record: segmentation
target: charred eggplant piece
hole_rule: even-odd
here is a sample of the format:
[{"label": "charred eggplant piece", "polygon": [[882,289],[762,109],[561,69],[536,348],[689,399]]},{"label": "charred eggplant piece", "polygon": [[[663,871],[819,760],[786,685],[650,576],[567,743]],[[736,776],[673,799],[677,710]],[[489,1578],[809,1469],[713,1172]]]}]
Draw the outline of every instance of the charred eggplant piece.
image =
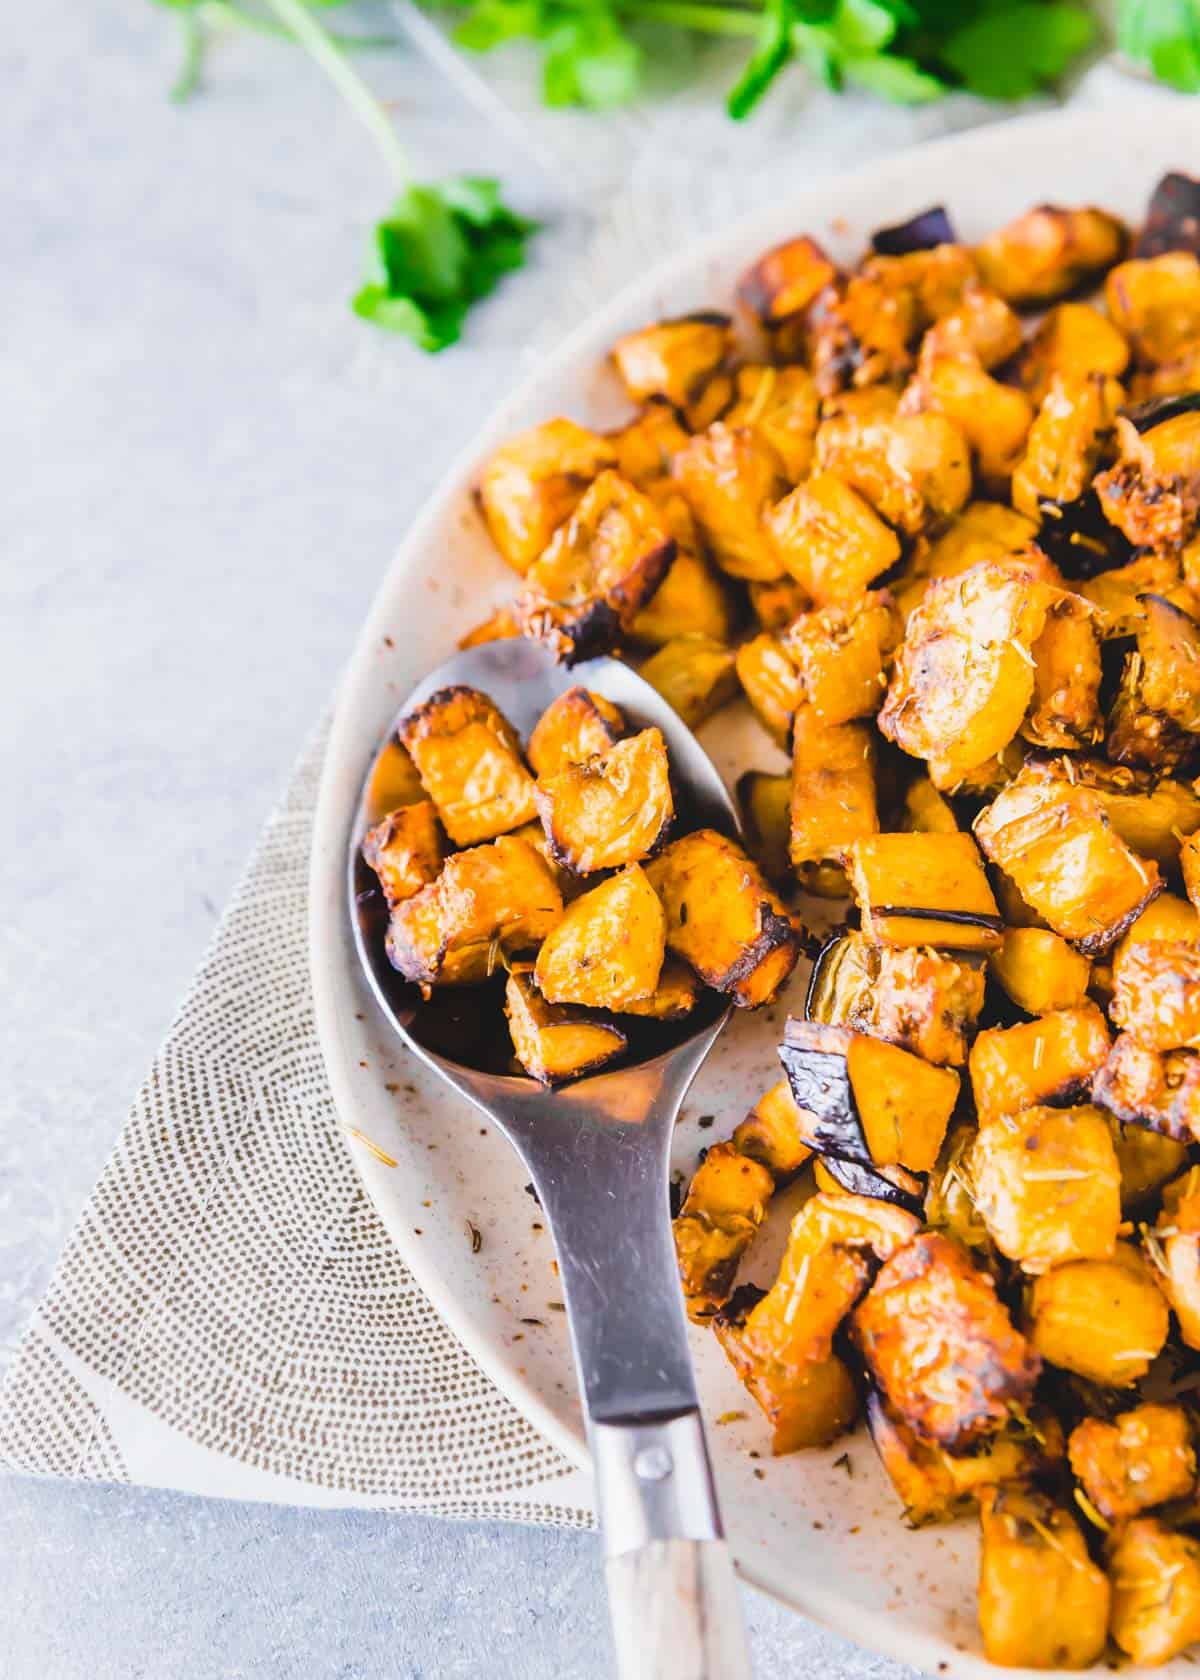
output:
[{"label": "charred eggplant piece", "polygon": [[1186,250],[1200,256],[1200,181],[1183,173],[1171,171],[1162,177],[1155,189],[1148,204],[1146,219],[1137,237],[1133,252],[1135,258],[1151,258],[1169,251]]},{"label": "charred eggplant piece", "polygon": [[878,229],[872,234],[871,248],[874,253],[890,256],[901,256],[911,252],[929,250],[944,244],[955,244],[959,242],[945,207],[937,205],[915,215],[904,222]]},{"label": "charred eggplant piece", "polygon": [[727,1142],[711,1147],[693,1178],[681,1210],[673,1223],[676,1251],[688,1316],[696,1322],[710,1318],[729,1298],[740,1259],[750,1245],[764,1220],[775,1182],[769,1170]]},{"label": "charred eggplant piece", "polygon": [[1004,928],[974,840],[969,834],[913,834],[880,834],[854,842],[848,853],[851,881],[861,910],[863,934],[871,941],[894,946],[933,945],[941,948],[988,951],[999,946]]}]

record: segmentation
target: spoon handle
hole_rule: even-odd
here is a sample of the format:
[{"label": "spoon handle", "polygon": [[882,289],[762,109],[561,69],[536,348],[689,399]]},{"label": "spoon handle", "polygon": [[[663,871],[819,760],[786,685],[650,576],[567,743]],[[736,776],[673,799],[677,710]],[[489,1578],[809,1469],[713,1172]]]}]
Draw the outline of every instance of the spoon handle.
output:
[{"label": "spoon handle", "polygon": [[750,1669],[737,1584],[729,1551],[723,1537],[700,1415],[691,1411],[671,1419],[651,1422],[592,1424],[592,1450],[607,1559],[606,1570],[619,1680],[749,1680]]}]

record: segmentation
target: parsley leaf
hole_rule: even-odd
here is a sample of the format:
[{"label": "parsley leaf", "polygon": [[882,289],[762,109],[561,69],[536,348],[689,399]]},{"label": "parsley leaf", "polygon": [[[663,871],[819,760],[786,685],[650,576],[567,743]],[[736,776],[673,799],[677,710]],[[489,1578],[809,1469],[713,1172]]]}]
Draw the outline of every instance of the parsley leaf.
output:
[{"label": "parsley leaf", "polygon": [[1040,3],[1028,2],[987,10],[953,32],[941,48],[940,57],[969,91],[987,98],[1014,99],[1024,98],[1058,77],[1073,59],[1094,42],[1098,27],[1088,10],[1067,0]]},{"label": "parsley leaf", "polygon": [[402,192],[388,217],[378,224],[374,238],[375,272],[353,299],[354,313],[380,327],[407,337],[426,351],[438,351],[457,341],[469,306],[493,290],[503,274],[523,265],[526,242],[538,225],[512,213],[500,200],[498,182],[484,177],[456,177],[439,184],[412,185]]},{"label": "parsley leaf", "polygon": [[1200,92],[1200,9],[1195,0],[1122,0],[1118,13],[1118,43],[1124,53],[1135,62],[1148,66],[1157,78],[1183,92]]}]

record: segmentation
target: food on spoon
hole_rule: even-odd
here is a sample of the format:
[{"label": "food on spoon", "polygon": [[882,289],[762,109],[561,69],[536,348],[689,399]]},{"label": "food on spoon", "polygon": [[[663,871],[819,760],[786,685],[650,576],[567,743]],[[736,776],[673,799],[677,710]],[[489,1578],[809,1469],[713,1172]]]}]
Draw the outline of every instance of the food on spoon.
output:
[{"label": "food on spoon", "polygon": [[412,757],[424,787],[451,841],[457,846],[468,846],[503,835],[531,820],[535,816],[534,781],[523,761],[516,733],[487,695],[463,685],[440,690],[409,712],[399,726],[400,741]]}]

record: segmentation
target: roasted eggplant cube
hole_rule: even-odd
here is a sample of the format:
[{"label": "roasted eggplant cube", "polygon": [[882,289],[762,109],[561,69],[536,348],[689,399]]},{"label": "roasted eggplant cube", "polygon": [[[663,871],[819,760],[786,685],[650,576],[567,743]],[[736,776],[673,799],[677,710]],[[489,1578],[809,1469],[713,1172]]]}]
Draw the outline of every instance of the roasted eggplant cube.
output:
[{"label": "roasted eggplant cube", "polygon": [[953,1519],[983,1494],[984,1490],[1025,1478],[1042,1468],[1042,1454],[1034,1435],[1013,1432],[989,1437],[971,1454],[957,1456],[920,1440],[889,1408],[877,1390],[868,1393],[865,1409],[867,1426],[877,1454],[902,1503],[906,1522],[913,1528]]},{"label": "roasted eggplant cube", "polygon": [[1200,337],[1200,263],[1192,251],[1180,251],[1124,262],[1110,272],[1105,283],[1105,299],[1112,322],[1127,337],[1140,364],[1154,367],[1170,362]]},{"label": "roasted eggplant cube", "polygon": [[1000,946],[989,957],[989,969],[1011,1000],[1028,1014],[1041,1016],[1057,1011],[1077,1009],[1086,1001],[1092,964],[1058,935],[1047,929],[1028,927],[1009,927],[1004,932]]},{"label": "roasted eggplant cube", "polygon": [[1103,1654],[1107,1637],[1111,1593],[1105,1573],[1091,1561],[1082,1531],[1071,1513],[1031,1486],[1019,1483],[985,1489],[980,1499],[981,1547],[979,1582],[979,1621],[988,1661],[1006,1667],[1057,1669],[1087,1668]]},{"label": "roasted eggplant cube", "polygon": [[1185,1498],[1195,1489],[1196,1463],[1191,1422],[1182,1406],[1147,1403],[1117,1416],[1111,1421],[1089,1416],[1071,1432],[1068,1448],[1071,1469],[1093,1508],[1109,1523],[1121,1523],[1166,1502]]},{"label": "roasted eggplant cube", "polygon": [[947,357],[973,358],[985,370],[1007,361],[1022,348],[1023,334],[1020,319],[1012,308],[996,294],[980,287],[964,292],[956,308],[941,316],[922,337],[918,366],[918,378],[927,365]]},{"label": "roasted eggplant cube", "polygon": [[665,954],[666,920],[660,901],[641,867],[633,863],[572,902],[546,937],[539,950],[534,975],[536,986],[546,1001],[621,1011],[630,1003],[650,997],[658,986]]},{"label": "roasted eggplant cube", "polygon": [[1104,724],[1099,697],[1102,678],[1101,648],[1092,607],[1078,595],[1067,595],[1049,609],[1041,635],[1033,644],[1034,693],[1020,732],[1023,738],[1044,749],[1076,750],[1093,745],[1104,737]]},{"label": "roasted eggplant cube", "polygon": [[623,1052],[627,1046],[625,1034],[613,1023],[595,1019],[574,1008],[546,1003],[529,974],[511,971],[506,982],[505,1009],[514,1051],[525,1070],[537,1081],[548,1086],[592,1072]]},{"label": "roasted eggplant cube", "polygon": [[478,491],[481,510],[497,548],[513,568],[524,574],[546,547],[557,528],[571,515],[591,482],[615,460],[611,441],[566,419],[554,419],[513,438],[490,459],[482,473]]},{"label": "roasted eggplant cube", "polygon": [[833,1352],[819,1358],[780,1359],[759,1345],[759,1340],[746,1326],[750,1303],[761,1293],[749,1287],[738,1291],[728,1306],[713,1321],[715,1334],[741,1382],[762,1410],[771,1427],[772,1453],[777,1456],[799,1450],[827,1445],[853,1426],[858,1413],[858,1396],[854,1379],[843,1361]]},{"label": "roasted eggplant cube", "polygon": [[739,302],[769,331],[802,316],[816,298],[836,279],[837,269],[817,242],[806,236],[798,236],[764,253],[739,281],[737,291]]},{"label": "roasted eggplant cube", "polygon": [[1114,971],[1115,987],[1110,1013],[1116,1025],[1146,1047],[1158,1051],[1200,1047],[1200,952],[1195,943],[1154,941],[1132,944]]},{"label": "roasted eggplant cube", "polygon": [[1200,828],[1186,835],[1179,847],[1179,863],[1188,897],[1194,907],[1200,907]]},{"label": "roasted eggplant cube", "polygon": [[1117,833],[1098,794],[1062,773],[1049,773],[1037,766],[1027,766],[978,817],[973,829],[986,856],[1009,876],[1023,899],[1057,932],[1088,956],[1106,950],[1162,889],[1158,866],[1137,856]]},{"label": "roasted eggplant cube", "polygon": [[1038,1106],[982,1121],[966,1167],[976,1192],[976,1205],[998,1250],[1031,1275],[1067,1261],[1112,1257],[1122,1216],[1120,1170],[1108,1120],[1096,1107],[1060,1109]]},{"label": "roasted eggplant cube", "polygon": [[847,851],[851,880],[860,909],[863,934],[873,942],[894,946],[929,945],[950,949],[989,951],[1000,946],[1002,924],[977,845],[969,834],[878,834],[856,841]]},{"label": "roasted eggplant cube", "polygon": [[669,484],[670,464],[673,457],[688,441],[690,434],[681,423],[673,407],[664,399],[649,400],[632,421],[608,435],[615,454],[613,465],[622,477],[640,489],[653,492],[659,486]]},{"label": "roasted eggplant cube", "polygon": [[1149,1267],[1132,1243],[1119,1242],[1112,1258],[1080,1260],[1057,1266],[1037,1278],[1030,1291],[1028,1309],[1030,1339],[1039,1356],[1051,1364],[1105,1387],[1126,1388],[1143,1378],[1165,1343],[1169,1328],[1168,1307]]},{"label": "roasted eggplant cube", "polygon": [[1169,552],[1185,545],[1195,533],[1200,512],[1200,406],[1200,396],[1161,400],[1179,407],[1166,409],[1161,419],[1142,418],[1143,410],[1127,410],[1117,418],[1116,429],[1119,454],[1116,464],[1094,480],[1103,513],[1133,545]]},{"label": "roasted eggplant cube", "polygon": [[693,730],[736,696],[740,688],[734,650],[727,645],[705,636],[684,635],[662,646],[640,669],[641,676],[661,695]]},{"label": "roasted eggplant cube", "polygon": [[747,427],[757,432],[777,453],[787,480],[797,484],[811,467],[820,404],[816,386],[810,373],[802,367],[753,365],[740,368],[735,377],[735,401],[724,417],[726,424],[734,428]]},{"label": "roasted eggplant cube", "polygon": [[892,947],[873,944],[859,931],[831,940],[822,950],[814,967],[806,1001],[807,1019],[831,1025],[843,1025],[892,1043],[937,1066],[962,1066],[967,1058],[966,1034],[974,1025],[984,1004],[985,982],[983,969],[925,946]]},{"label": "roasted eggplant cube", "polygon": [[965,1250],[942,1233],[925,1231],[888,1259],[852,1317],[852,1333],[873,1379],[891,1407],[919,1439],[959,1452],[1003,1425],[1013,1407],[1029,1403],[1041,1364],[997,1297],[992,1277],[975,1266]]},{"label": "roasted eggplant cube", "polygon": [[693,439],[672,461],[672,475],[720,569],[737,578],[770,581],[783,575],[785,568],[762,526],[762,515],[786,490],[782,461],[771,445],[750,427],[731,428],[718,422]]},{"label": "roasted eggplant cube", "polygon": [[701,982],[688,966],[678,959],[667,956],[664,961],[657,986],[647,997],[625,1002],[621,1013],[659,1021],[674,1021],[686,1017],[695,1007],[701,991]]},{"label": "roasted eggplant cube", "polygon": [[1014,506],[1032,520],[1041,520],[1045,503],[1057,508],[1075,503],[1087,492],[1095,471],[1112,440],[1117,412],[1125,397],[1117,380],[1102,375],[1078,376],[1054,374],[1029,430],[1024,450],[1012,473],[1012,498]]},{"label": "roasted eggplant cube", "polygon": [[688,1316],[696,1322],[710,1318],[730,1296],[740,1260],[762,1224],[774,1189],[774,1179],[768,1169],[727,1143],[713,1145],[696,1172],[673,1228],[678,1264]]},{"label": "roasted eggplant cube", "polygon": [[1089,1000],[1078,1007],[1049,1012],[1032,1021],[1007,1028],[992,1028],[978,1034],[970,1052],[969,1065],[974,1101],[981,1122],[1015,1114],[1025,1108],[1045,1104],[1063,1105],[1089,1097],[1092,1081],[1107,1060],[1111,1040],[1102,1012]]},{"label": "roasted eggplant cube", "polygon": [[833,472],[817,472],[768,510],[763,523],[781,565],[816,603],[853,605],[874,579],[894,565],[900,556],[900,545],[895,533],[876,514],[866,500]]},{"label": "roasted eggplant cube", "polygon": [[536,948],[562,915],[562,899],[553,872],[534,848],[517,836],[503,836],[491,844],[471,848],[448,856],[437,879],[393,910],[387,937],[387,952],[392,965],[410,981],[423,986],[479,983],[491,974],[501,954]]},{"label": "roasted eggplant cube", "polygon": [[656,503],[613,471],[606,471],[586,490],[577,507],[530,568],[516,608],[525,635],[545,642],[566,665],[610,651],[621,637],[630,633],[637,617],[656,592],[676,556],[676,544]]},{"label": "roasted eggplant cube", "polygon": [[1155,1274],[1178,1323],[1180,1337],[1189,1348],[1200,1350],[1200,1170],[1192,1167],[1165,1188],[1161,1213],[1147,1246],[1155,1267]]},{"label": "roasted eggplant cube", "polygon": [[790,832],[791,775],[749,771],[738,778],[737,791],[747,848],[768,879],[777,883],[786,882],[790,876],[789,838]]},{"label": "roasted eggplant cube", "polygon": [[1185,863],[1180,839],[1200,820],[1200,799],[1190,784],[1124,766],[1112,766],[1096,761],[1076,761],[1072,767],[1077,778],[1096,791],[1116,832],[1135,852],[1165,867]]},{"label": "roasted eggplant cube", "polygon": [[842,862],[856,840],[878,833],[879,824],[875,780],[875,751],[870,728],[862,723],[822,724],[807,706],[799,708],[793,722],[793,766],[790,847],[791,862],[798,868],[809,863]]},{"label": "roasted eggplant cube", "polygon": [[540,717],[529,738],[527,755],[536,777],[551,776],[572,764],[578,764],[605,752],[627,732],[625,720],[619,708],[603,696],[578,685],[559,696]]},{"label": "roasted eggplant cube", "polygon": [[1096,207],[1065,208],[1045,205],[1028,211],[997,231],[976,248],[974,255],[983,283],[1014,304],[1031,305],[1051,302],[1072,292],[1084,282],[1096,279],[1122,257],[1128,240],[1123,223]]},{"label": "roasted eggplant cube", "polygon": [[362,843],[362,857],[378,877],[389,907],[393,909],[437,878],[444,855],[443,836],[435,807],[430,800],[421,800],[394,810],[366,834]]},{"label": "roasted eggplant cube", "polygon": [[807,1117],[808,1141],[823,1155],[843,1158],[870,1167],[899,1166],[914,1174],[928,1173],[936,1162],[959,1091],[959,1077],[952,1069],[933,1066],[894,1044],[842,1027],[789,1018],[780,1054],[797,1107]]},{"label": "roasted eggplant cube", "polygon": [[821,724],[837,725],[877,713],[888,685],[885,670],[898,639],[896,614],[886,593],[876,592],[863,595],[849,606],[830,606],[796,617],[781,639],[800,677],[806,701]]},{"label": "roasted eggplant cube", "polygon": [[892,583],[891,590],[904,625],[920,604],[932,579],[959,575],[982,561],[1019,559],[1028,549],[1037,533],[1036,523],[1001,503],[982,501],[972,501],[949,525],[942,535],[915,545],[903,578]]},{"label": "roasted eggplant cube", "polygon": [[1140,1517],[1115,1531],[1108,1550],[1108,1564],[1112,1586],[1110,1629],[1114,1643],[1138,1666],[1159,1666],[1182,1652],[1200,1637],[1200,1541],[1174,1530],[1156,1518]]},{"label": "roasted eggplant cube", "polygon": [[727,642],[733,637],[736,627],[736,614],[728,582],[701,555],[681,546],[654,595],[633,620],[630,633],[634,640],[654,646],[662,646],[682,635],[704,636],[719,642]]},{"label": "roasted eggplant cube", "polygon": [[785,1077],[775,1083],[756,1103],[733,1133],[733,1144],[742,1153],[760,1162],[779,1180],[787,1179],[796,1173],[811,1156],[812,1150],[805,1138],[802,1117],[794,1101],[788,1081]]},{"label": "roasted eggplant cube", "polygon": [[539,779],[536,788],[536,807],[555,859],[576,874],[583,875],[636,862],[648,856],[663,840],[674,818],[667,749],[661,732],[653,727],[613,744],[607,751]]},{"label": "roasted eggplant cube", "polygon": [[469,687],[457,686],[439,690],[403,717],[397,733],[416,764],[423,785],[454,845],[472,846],[518,828],[535,817],[534,782],[522,759],[516,733],[487,695]]},{"label": "roasted eggplant cube", "polygon": [[1119,1034],[1093,1086],[1093,1099],[1121,1122],[1142,1127],[1183,1144],[1200,1140],[1200,1057],[1192,1050],[1160,1052],[1144,1045],[1127,1033]]},{"label": "roasted eggplant cube", "polygon": [[1121,1174],[1122,1208],[1127,1216],[1142,1211],[1149,1200],[1157,1200],[1164,1185],[1186,1165],[1188,1145],[1139,1124],[1123,1124],[1113,1116],[1110,1121]]},{"label": "roasted eggplant cube", "polygon": [[733,343],[730,317],[716,312],[701,312],[671,320],[666,320],[623,336],[613,347],[612,360],[629,395],[638,403],[660,397],[686,415],[704,396],[706,387],[728,357]]},{"label": "roasted eggplant cube", "polygon": [[991,377],[973,351],[968,349],[930,354],[923,350],[917,371],[901,396],[900,415],[942,414],[958,427],[971,449],[979,476],[987,483],[1002,485],[1010,478],[1023,453],[1034,416],[1033,406],[1025,392]]},{"label": "roasted eggplant cube", "polygon": [[816,458],[819,469],[835,474],[858,492],[884,520],[908,537],[935,532],[968,504],[972,485],[970,447],[960,428],[940,412],[860,418],[852,414],[826,421],[818,430]]},{"label": "roasted eggplant cube", "polygon": [[776,632],[784,629],[797,617],[811,607],[811,602],[806,592],[790,576],[764,582],[750,581],[746,586],[754,619],[762,630]]},{"label": "roasted eggplant cube", "polygon": [[1123,963],[1136,946],[1151,943],[1180,943],[1191,946],[1200,946],[1200,915],[1188,901],[1170,892],[1163,892],[1138,916],[1114,948],[1111,957],[1113,985],[1117,984]]},{"label": "roasted eggplant cube", "polygon": [[1159,554],[1144,554],[1138,558],[1077,582],[1075,589],[1098,610],[1098,629],[1106,641],[1134,636],[1144,617],[1142,597],[1149,593],[1166,594],[1170,599],[1179,596],[1186,602],[1191,599],[1191,593],[1183,583],[1179,557]]},{"label": "roasted eggplant cube", "polygon": [[670,951],[687,962],[707,985],[730,995],[738,1007],[754,1008],[772,1000],[797,963],[801,938],[785,907],[768,886],[760,872],[736,843],[711,829],[701,829],[673,842],[648,864],[646,872],[666,911]]},{"label": "roasted eggplant cube", "polygon": [[952,834],[959,831],[959,823],[947,799],[933,784],[929,777],[923,775],[915,778],[905,790],[902,827],[905,832],[918,833]]},{"label": "roasted eggplant cube", "polygon": [[1042,580],[1035,568],[1013,562],[983,561],[960,575],[931,582],[920,606],[911,615],[895,661],[893,677],[878,721],[881,732],[908,754],[927,759],[936,785],[950,789],[1008,745],[1020,728],[1034,694],[1035,664],[1032,653],[1058,592]]},{"label": "roasted eggplant cube", "polygon": [[1049,310],[1022,351],[1019,375],[1034,401],[1041,404],[1055,377],[1060,375],[1070,381],[1098,375],[1119,379],[1127,368],[1130,356],[1129,346],[1124,336],[1107,316],[1088,303],[1066,302]]},{"label": "roasted eggplant cube", "polygon": [[793,715],[803,699],[802,682],[794,662],[779,637],[769,632],[764,632],[741,644],[735,655],[735,669],[745,695],[759,720],[778,745],[786,747],[790,734]]}]

